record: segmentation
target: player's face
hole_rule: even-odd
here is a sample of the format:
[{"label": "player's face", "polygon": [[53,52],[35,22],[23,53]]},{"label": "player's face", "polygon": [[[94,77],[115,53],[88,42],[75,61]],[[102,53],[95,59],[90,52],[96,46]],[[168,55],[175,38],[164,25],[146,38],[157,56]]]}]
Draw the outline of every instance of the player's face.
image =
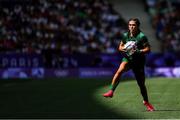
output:
[{"label": "player's face", "polygon": [[138,27],[135,21],[129,21],[128,27],[130,32],[133,33],[135,33],[138,29]]}]

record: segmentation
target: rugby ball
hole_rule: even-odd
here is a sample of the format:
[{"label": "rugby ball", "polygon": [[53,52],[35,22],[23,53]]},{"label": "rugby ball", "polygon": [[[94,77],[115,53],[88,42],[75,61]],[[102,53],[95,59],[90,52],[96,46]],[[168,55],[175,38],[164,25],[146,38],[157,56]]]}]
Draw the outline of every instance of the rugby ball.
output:
[{"label": "rugby ball", "polygon": [[129,41],[124,45],[124,49],[127,51],[131,50],[132,49],[136,49],[136,42],[134,41]]},{"label": "rugby ball", "polygon": [[137,48],[136,42],[134,41],[131,41],[127,42],[124,46],[124,50],[125,50],[127,55],[130,56],[134,54]]}]

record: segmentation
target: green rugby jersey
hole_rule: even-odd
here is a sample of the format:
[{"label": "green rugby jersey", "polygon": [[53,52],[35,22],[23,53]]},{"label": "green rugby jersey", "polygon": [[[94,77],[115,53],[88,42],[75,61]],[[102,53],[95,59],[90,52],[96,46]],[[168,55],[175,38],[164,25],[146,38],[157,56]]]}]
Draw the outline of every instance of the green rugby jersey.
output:
[{"label": "green rugby jersey", "polygon": [[[143,32],[139,31],[134,37],[130,37],[129,34],[129,32],[125,32],[123,35],[122,41],[125,45],[128,41],[135,41],[138,49],[139,49],[139,50],[144,48],[144,47],[148,45],[149,47],[149,43],[147,38]],[[136,53],[131,56],[127,56],[123,58],[123,61],[133,61],[131,62],[135,61],[139,61],[141,63],[145,63],[145,55],[142,53]]]}]

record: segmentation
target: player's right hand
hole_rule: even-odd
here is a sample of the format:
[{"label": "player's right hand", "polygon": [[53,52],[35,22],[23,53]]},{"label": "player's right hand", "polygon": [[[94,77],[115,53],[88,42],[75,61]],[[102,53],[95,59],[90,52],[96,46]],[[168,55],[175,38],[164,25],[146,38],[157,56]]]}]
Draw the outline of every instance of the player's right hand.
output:
[{"label": "player's right hand", "polygon": [[125,49],[119,49],[120,52],[127,52],[127,50]]}]

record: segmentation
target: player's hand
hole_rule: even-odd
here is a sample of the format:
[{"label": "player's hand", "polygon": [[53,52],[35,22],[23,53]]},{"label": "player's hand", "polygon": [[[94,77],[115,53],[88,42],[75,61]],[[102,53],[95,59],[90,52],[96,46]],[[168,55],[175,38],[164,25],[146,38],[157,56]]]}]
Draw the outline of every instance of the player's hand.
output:
[{"label": "player's hand", "polygon": [[129,55],[133,55],[136,51],[138,49],[132,49],[129,51]]},{"label": "player's hand", "polygon": [[120,52],[127,52],[127,50],[123,47],[125,46],[120,46],[119,49]]},{"label": "player's hand", "polygon": [[120,52],[127,52],[127,50],[125,49],[121,49]]}]

